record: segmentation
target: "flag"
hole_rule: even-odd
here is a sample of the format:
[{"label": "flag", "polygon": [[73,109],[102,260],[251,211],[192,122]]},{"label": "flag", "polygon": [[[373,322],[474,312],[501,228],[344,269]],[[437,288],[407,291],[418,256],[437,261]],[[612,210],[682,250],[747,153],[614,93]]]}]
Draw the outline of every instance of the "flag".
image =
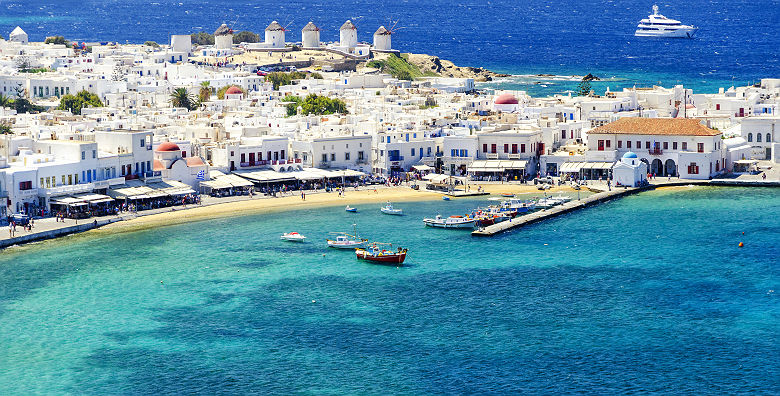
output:
[{"label": "flag", "polygon": [[197,180],[205,180],[205,172],[204,170],[200,170],[197,174]]}]

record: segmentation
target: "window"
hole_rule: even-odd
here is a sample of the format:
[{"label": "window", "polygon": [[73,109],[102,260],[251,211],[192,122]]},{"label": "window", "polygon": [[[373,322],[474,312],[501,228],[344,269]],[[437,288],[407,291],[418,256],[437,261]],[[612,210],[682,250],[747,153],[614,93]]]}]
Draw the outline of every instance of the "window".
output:
[{"label": "window", "polygon": [[766,136],[766,142],[770,142],[772,141],[770,133],[767,133]]},{"label": "window", "polygon": [[95,159],[96,157],[96,150],[93,149],[92,152],[92,158]]},{"label": "window", "polygon": [[721,109],[721,105],[720,104],[716,104],[716,110],[720,110]]},{"label": "window", "polygon": [[30,181],[24,181],[19,183],[19,190],[31,190],[32,188],[32,182]]},{"label": "window", "polygon": [[234,153],[234,151],[230,151],[230,155],[232,158],[235,154]]},{"label": "window", "polygon": [[143,137],[140,141],[140,147],[145,147],[145,140]]},{"label": "window", "polygon": [[281,150],[280,153],[280,157],[283,159],[285,159],[285,150]]},{"label": "window", "polygon": [[637,149],[641,149],[642,145],[641,147],[641,143],[640,141],[636,141],[636,147]]},{"label": "window", "polygon": [[521,144],[520,146],[521,150],[520,151],[521,153],[525,153],[526,151],[526,146],[525,144]]},{"label": "window", "polygon": [[488,151],[487,144],[483,144],[483,153],[487,153]]},{"label": "window", "polygon": [[411,156],[415,156],[415,148],[411,148]]},{"label": "window", "polygon": [[65,185],[66,183],[66,176],[64,175],[61,176],[62,181],[62,185]]},{"label": "window", "polygon": [[512,144],[512,154],[517,154],[518,152],[518,145],[516,144]]},{"label": "window", "polygon": [[509,144],[504,144],[504,153],[509,153]]},{"label": "window", "polygon": [[431,154],[432,149],[433,148],[429,147],[427,149],[427,155],[430,156]]},{"label": "window", "polygon": [[84,160],[85,160],[86,156],[86,152],[82,151],[81,155],[81,159]]},{"label": "window", "polygon": [[336,155],[337,154],[333,153],[331,155],[331,161],[336,161]]},{"label": "window", "polygon": [[682,149],[683,151],[687,151],[687,142],[682,142]]},{"label": "window", "polygon": [[697,163],[690,163],[688,167],[688,173],[691,174],[698,174],[699,172],[699,167],[695,164]]},{"label": "window", "polygon": [[673,150],[677,150],[678,146],[678,143],[677,142],[673,142]]},{"label": "window", "polygon": [[611,146],[611,140],[606,140],[606,148],[610,148]]},{"label": "window", "polygon": [[327,154],[322,154],[322,162],[327,162]]},{"label": "window", "polygon": [[456,151],[456,149],[451,149],[451,157],[455,157],[457,156]]},{"label": "window", "polygon": [[697,152],[702,153],[704,152],[704,143],[698,143],[697,146]]},{"label": "window", "polygon": [[748,133],[747,141],[750,142],[754,141],[753,140],[753,135],[752,133]]},{"label": "window", "polygon": [[358,159],[359,161],[363,161],[364,159],[364,153],[363,151],[359,151],[358,154]]},{"label": "window", "polygon": [[626,141],[626,147],[629,149],[631,149],[632,143],[631,141]]},{"label": "window", "polygon": [[647,141],[645,143],[645,148],[649,150],[650,148],[650,143],[651,142]]},{"label": "window", "polygon": [[604,149],[605,143],[604,145],[604,140],[598,140],[598,151],[603,151]]},{"label": "window", "polygon": [[496,153],[497,149],[497,145],[495,144],[491,144],[491,153]]},{"label": "window", "polygon": [[619,140],[617,142],[617,147],[618,149],[622,148],[622,142],[623,141]]},{"label": "window", "polygon": [[663,142],[663,149],[666,150],[668,149],[668,142]]},{"label": "window", "polygon": [[346,153],[345,154],[345,161],[349,161],[350,159],[350,153],[348,152]]},{"label": "window", "polygon": [[561,139],[565,139],[566,137],[566,132],[565,130],[561,130]]},{"label": "window", "polygon": [[240,162],[242,162],[242,163],[246,162],[246,155],[245,153],[241,153],[240,158]]},{"label": "window", "polygon": [[761,133],[757,133],[756,136],[756,142],[760,142],[762,141],[762,137]]}]

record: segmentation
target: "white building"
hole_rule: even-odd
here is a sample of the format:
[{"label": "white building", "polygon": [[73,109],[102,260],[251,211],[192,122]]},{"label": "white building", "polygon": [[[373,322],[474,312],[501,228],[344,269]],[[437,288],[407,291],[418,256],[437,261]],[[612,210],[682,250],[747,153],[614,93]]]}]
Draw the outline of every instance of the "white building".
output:
[{"label": "white building", "polygon": [[350,21],[352,20],[347,20],[340,28],[340,36],[339,47],[352,48],[356,47],[358,42],[357,35],[357,29],[355,25]]},{"label": "white building", "polygon": [[723,171],[726,164],[725,151],[721,138],[722,133],[702,125],[699,120],[688,119],[632,118],[623,118],[592,130],[587,135],[587,144],[586,161],[591,162],[615,162],[619,157],[629,151],[636,153],[640,160],[648,164],[649,173],[659,176],[676,176],[693,179],[707,179]]},{"label": "white building", "polygon": [[386,51],[391,50],[391,37],[392,33],[387,29],[383,26],[380,26],[378,30],[374,33],[373,37],[374,47],[375,50]]},{"label": "white building", "polygon": [[752,117],[743,119],[741,123],[741,135],[753,149],[750,159],[764,159],[768,160],[772,158],[773,145],[780,143],[780,116],[761,116],[759,117]]},{"label": "white building", "polygon": [[232,48],[233,44],[233,30],[229,28],[226,24],[222,24],[214,33],[215,43],[215,49],[220,50],[228,50]]},{"label": "white building", "polygon": [[18,26],[10,33],[9,37],[9,41],[23,44],[27,44],[29,40],[27,34],[22,28]]},{"label": "white building", "polygon": [[173,52],[179,52],[183,53],[188,54],[192,52],[192,43],[190,35],[171,35],[171,48]]},{"label": "white building", "polygon": [[314,23],[310,21],[302,30],[302,47],[305,49],[320,48],[320,30]]},{"label": "white building", "polygon": [[281,49],[285,47],[285,28],[280,25],[277,21],[272,21],[265,30],[265,44],[267,48],[276,49]]},{"label": "white building", "polygon": [[646,181],[647,171],[647,164],[644,162],[639,160],[638,157],[635,153],[629,151],[625,153],[612,169],[615,186],[620,186],[637,187]]}]

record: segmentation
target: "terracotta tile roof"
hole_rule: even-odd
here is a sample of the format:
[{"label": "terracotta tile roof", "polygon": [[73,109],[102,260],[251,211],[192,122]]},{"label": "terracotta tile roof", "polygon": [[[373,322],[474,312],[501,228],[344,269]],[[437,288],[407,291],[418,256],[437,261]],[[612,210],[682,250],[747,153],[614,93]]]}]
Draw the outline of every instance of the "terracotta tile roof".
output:
[{"label": "terracotta tile roof", "polygon": [[721,132],[707,127],[695,119],[677,119],[655,118],[640,118],[626,117],[594,129],[589,132],[591,134],[628,134],[651,135],[671,135],[694,136],[715,136],[720,134]]},{"label": "terracotta tile roof", "polygon": [[188,167],[199,166],[205,165],[204,164],[203,160],[199,157],[186,157],[185,160]]}]

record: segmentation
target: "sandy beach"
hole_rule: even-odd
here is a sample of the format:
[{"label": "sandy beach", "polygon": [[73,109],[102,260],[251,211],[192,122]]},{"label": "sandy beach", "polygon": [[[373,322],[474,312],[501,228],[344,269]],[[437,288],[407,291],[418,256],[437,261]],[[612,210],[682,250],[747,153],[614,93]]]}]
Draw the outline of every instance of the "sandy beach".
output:
[{"label": "sandy beach", "polygon": [[[316,207],[356,205],[373,203],[380,204],[387,201],[396,202],[406,202],[432,200],[440,200],[443,193],[427,190],[414,190],[406,186],[380,187],[375,189],[362,189],[358,191],[348,189],[342,198],[335,192],[327,193],[323,192],[307,193],[305,201],[301,199],[300,193],[274,198],[256,196],[250,199],[200,206],[176,207],[168,212],[147,215],[124,221],[113,223],[89,232],[107,232],[111,233],[133,231],[154,227],[233,216],[239,216]],[[469,188],[471,192],[482,186],[483,190],[492,194],[511,193],[531,197],[542,192],[532,185],[510,184],[470,184]],[[569,186],[560,186],[551,189],[546,192],[574,192]]]}]

